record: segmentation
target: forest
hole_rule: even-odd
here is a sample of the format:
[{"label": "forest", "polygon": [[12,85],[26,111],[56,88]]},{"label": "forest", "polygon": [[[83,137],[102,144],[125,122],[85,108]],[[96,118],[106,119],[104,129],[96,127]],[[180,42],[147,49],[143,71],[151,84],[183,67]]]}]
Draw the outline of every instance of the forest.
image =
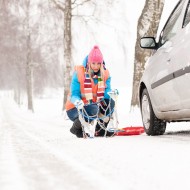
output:
[{"label": "forest", "polygon": [[[28,109],[34,111],[33,101],[35,96],[42,96],[45,92],[47,88],[63,90],[63,109],[69,89],[73,69],[74,65],[81,63],[84,57],[95,43],[101,46],[110,65],[113,74],[113,78],[118,78],[118,83],[124,80],[124,76],[119,78],[114,72],[118,61],[120,65],[120,70],[127,67],[127,63],[132,63],[131,67],[133,70],[131,81],[133,88],[132,93],[131,106],[138,105],[138,83],[143,73],[145,61],[151,55],[151,51],[143,50],[139,47],[139,42],[140,38],[147,35],[156,36],[158,25],[164,4],[164,0],[155,1],[151,0],[142,1],[138,6],[139,14],[137,14],[137,22],[133,22],[133,26],[137,31],[131,35],[128,27],[130,19],[126,13],[129,9],[125,1],[109,0],[102,1],[94,0],[32,0],[1,0],[0,5],[0,16],[1,20],[0,25],[0,30],[1,34],[0,39],[1,44],[0,48],[1,52],[0,57],[0,90],[10,90],[14,92],[14,99],[20,105],[23,96],[27,96]],[[129,40],[132,36],[134,42]]]}]

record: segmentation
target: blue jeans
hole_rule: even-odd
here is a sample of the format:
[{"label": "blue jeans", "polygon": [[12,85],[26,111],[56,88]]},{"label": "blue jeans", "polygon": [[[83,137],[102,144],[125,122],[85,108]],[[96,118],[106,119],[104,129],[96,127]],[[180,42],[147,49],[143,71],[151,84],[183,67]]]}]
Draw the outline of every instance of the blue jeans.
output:
[{"label": "blue jeans", "polygon": [[[84,110],[85,110],[87,114],[87,116],[84,111],[84,114],[85,120],[88,121],[88,116],[95,116],[93,115],[97,116],[98,115],[97,111],[98,113],[98,105],[95,103],[87,105],[84,106]],[[108,105],[110,101],[110,107],[112,109],[108,109],[106,112],[106,116],[107,115],[114,109],[115,103],[112,99],[111,99],[111,103],[110,100],[110,99],[104,99],[104,103],[103,101],[102,103],[103,110],[102,108],[101,107],[99,111],[103,114],[105,114],[105,111],[103,109],[106,109],[108,106]],[[70,120],[74,122],[79,116],[78,117],[78,112],[77,108],[73,108],[73,109],[67,111],[67,114]],[[91,121],[97,117],[89,117],[91,118],[90,121]]]}]

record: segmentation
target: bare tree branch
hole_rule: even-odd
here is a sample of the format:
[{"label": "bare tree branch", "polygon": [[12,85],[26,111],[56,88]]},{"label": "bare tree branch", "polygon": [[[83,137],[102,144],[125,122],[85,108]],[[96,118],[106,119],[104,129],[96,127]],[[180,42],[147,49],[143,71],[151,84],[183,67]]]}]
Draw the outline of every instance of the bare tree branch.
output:
[{"label": "bare tree branch", "polygon": [[61,2],[56,0],[52,0],[52,1],[56,6],[56,7],[64,12],[65,10],[65,4]]},{"label": "bare tree branch", "polygon": [[71,3],[74,4],[75,4],[77,0],[75,0]]},{"label": "bare tree branch", "polygon": [[84,0],[84,1],[80,3],[76,3],[77,0],[75,0],[72,4],[72,5],[76,5],[71,9],[74,9],[80,6],[82,6],[86,3],[89,2],[93,2],[90,0]]}]

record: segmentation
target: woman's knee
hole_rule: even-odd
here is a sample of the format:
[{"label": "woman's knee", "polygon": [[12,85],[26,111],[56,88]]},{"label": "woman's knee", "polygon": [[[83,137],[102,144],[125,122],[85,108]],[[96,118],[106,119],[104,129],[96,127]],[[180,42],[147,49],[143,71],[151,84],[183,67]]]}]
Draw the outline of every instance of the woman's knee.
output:
[{"label": "woman's knee", "polygon": [[84,108],[85,110],[89,116],[99,115],[98,114],[98,109],[99,111],[98,106],[97,104],[90,104],[86,106],[84,106]]}]

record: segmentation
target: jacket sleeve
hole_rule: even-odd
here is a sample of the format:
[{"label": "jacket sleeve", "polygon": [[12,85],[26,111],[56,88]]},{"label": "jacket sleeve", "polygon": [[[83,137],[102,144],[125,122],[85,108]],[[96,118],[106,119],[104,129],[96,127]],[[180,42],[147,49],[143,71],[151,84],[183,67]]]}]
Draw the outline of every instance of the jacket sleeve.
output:
[{"label": "jacket sleeve", "polygon": [[109,91],[110,93],[111,89],[111,78],[109,75],[109,77],[106,81],[106,86],[104,96],[105,99],[109,99],[110,97],[108,94]]},{"label": "jacket sleeve", "polygon": [[71,97],[70,101],[74,104],[76,101],[77,100],[81,100],[81,95],[80,84],[78,80],[77,73],[76,71],[75,71],[72,77],[71,85],[70,87],[71,93]]}]

